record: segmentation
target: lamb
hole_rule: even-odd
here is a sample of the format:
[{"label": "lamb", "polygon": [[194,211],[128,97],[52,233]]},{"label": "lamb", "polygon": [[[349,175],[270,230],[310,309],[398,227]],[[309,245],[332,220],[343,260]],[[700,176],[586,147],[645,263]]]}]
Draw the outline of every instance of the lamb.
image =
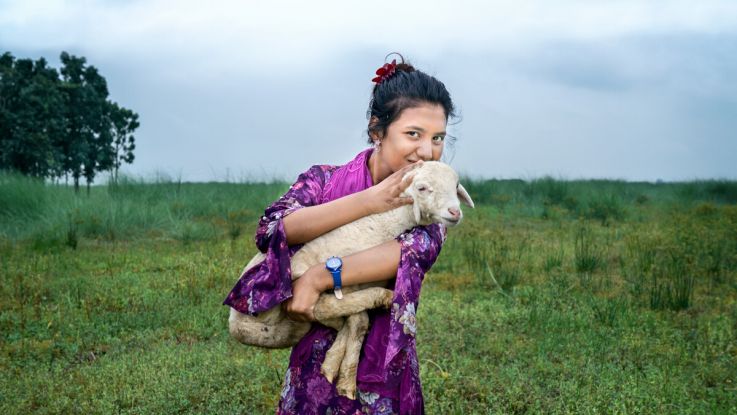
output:
[{"label": "lamb", "polygon": [[[342,257],[380,244],[415,226],[442,223],[448,226],[456,226],[462,219],[459,199],[470,207],[474,206],[473,201],[458,180],[458,175],[449,165],[438,162],[426,162],[406,174],[414,175],[412,183],[405,191],[405,195],[413,197],[414,203],[385,212],[364,217],[351,223],[335,229],[305,244],[291,259],[292,278],[296,279],[312,266],[321,262],[333,255]],[[317,321],[339,331],[335,341],[327,353],[321,371],[331,383],[338,375],[337,390],[343,395],[355,398],[357,364],[364,336],[368,328],[368,315],[365,310],[380,307],[388,307],[392,304],[393,291],[383,288],[385,281],[343,288],[343,299],[338,300],[332,293],[322,294],[314,308],[314,314]],[[269,348],[282,348],[294,346],[309,330],[311,323],[291,321],[281,307],[277,306],[254,317],[231,308],[229,322],[229,333],[241,343]],[[243,272],[261,262],[265,256],[259,252],[246,266]]]}]

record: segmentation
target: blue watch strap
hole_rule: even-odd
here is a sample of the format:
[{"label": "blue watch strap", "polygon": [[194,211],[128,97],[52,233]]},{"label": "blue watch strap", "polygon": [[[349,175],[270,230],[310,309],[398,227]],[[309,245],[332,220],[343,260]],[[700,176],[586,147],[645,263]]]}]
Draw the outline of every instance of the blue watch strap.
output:
[{"label": "blue watch strap", "polygon": [[333,278],[334,288],[342,288],[341,271],[341,269],[337,269],[339,270],[331,271],[331,273]]},{"label": "blue watch strap", "polygon": [[340,300],[343,298],[342,289],[341,273],[341,269],[337,269],[339,270],[331,271],[333,278],[334,285],[333,290],[335,297]]}]

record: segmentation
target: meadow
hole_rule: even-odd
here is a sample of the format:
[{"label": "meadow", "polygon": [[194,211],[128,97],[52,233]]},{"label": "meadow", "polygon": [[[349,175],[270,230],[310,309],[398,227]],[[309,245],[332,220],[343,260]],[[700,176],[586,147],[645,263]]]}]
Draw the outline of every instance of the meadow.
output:
[{"label": "meadow", "polygon": [[[438,260],[424,280],[418,316],[418,353],[425,400],[429,414],[737,414],[737,182],[634,183],[618,181],[565,181],[548,177],[532,180],[463,180],[478,207],[464,210],[465,221],[451,232]],[[256,250],[252,238],[262,209],[289,188],[287,183],[185,183],[164,179],[146,182],[125,177],[118,185],[94,186],[90,194],[5,173],[0,176],[0,400],[0,414],[175,413],[258,414],[275,412],[290,351],[247,348],[228,337],[228,308],[220,304]]]}]

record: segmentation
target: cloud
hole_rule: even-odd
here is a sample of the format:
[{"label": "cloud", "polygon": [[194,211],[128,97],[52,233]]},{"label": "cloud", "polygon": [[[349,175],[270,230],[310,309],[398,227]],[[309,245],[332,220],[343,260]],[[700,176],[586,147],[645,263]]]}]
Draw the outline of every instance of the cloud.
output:
[{"label": "cloud", "polygon": [[733,132],[737,130],[737,80],[737,1],[554,1],[355,2],[335,1],[314,2],[172,1],[0,1],[0,48],[25,56],[45,56],[54,64],[63,49],[84,56],[107,77],[113,99],[140,113],[142,125],[137,134],[136,162],[129,171],[144,173],[162,169],[193,181],[223,177],[225,172],[292,177],[313,163],[342,163],[364,146],[365,113],[371,86],[369,81],[386,53],[395,49],[407,54],[418,67],[439,77],[448,87],[464,119],[450,131],[459,137],[454,165],[461,170],[480,176],[522,177],[554,173],[568,177],[620,177],[639,179],[737,176],[737,170],[727,155],[737,153]]},{"label": "cloud", "polygon": [[691,1],[625,1],[607,2],[573,1],[494,2],[478,1],[409,2],[375,1],[357,7],[355,3],[342,1],[307,2],[290,0],[275,2],[164,0],[122,2],[114,1],[19,1],[2,2],[0,17],[0,38],[7,47],[49,48],[62,49],[84,45],[85,49],[101,55],[121,54],[142,59],[185,61],[205,68],[212,67],[211,62],[228,62],[241,69],[256,73],[319,64],[337,51],[364,48],[415,50],[431,60],[441,56],[449,50],[506,50],[553,41],[592,42],[625,36],[679,32],[707,34],[735,33],[737,26],[737,3],[730,1],[699,2],[697,6]]}]

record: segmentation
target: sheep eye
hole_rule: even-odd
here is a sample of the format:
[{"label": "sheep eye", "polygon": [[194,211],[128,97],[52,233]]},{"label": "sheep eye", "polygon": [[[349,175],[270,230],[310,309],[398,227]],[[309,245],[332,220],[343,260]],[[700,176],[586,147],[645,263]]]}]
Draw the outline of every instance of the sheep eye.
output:
[{"label": "sheep eye", "polygon": [[427,187],[423,186],[421,186],[416,190],[421,191],[426,191],[427,189]]}]

